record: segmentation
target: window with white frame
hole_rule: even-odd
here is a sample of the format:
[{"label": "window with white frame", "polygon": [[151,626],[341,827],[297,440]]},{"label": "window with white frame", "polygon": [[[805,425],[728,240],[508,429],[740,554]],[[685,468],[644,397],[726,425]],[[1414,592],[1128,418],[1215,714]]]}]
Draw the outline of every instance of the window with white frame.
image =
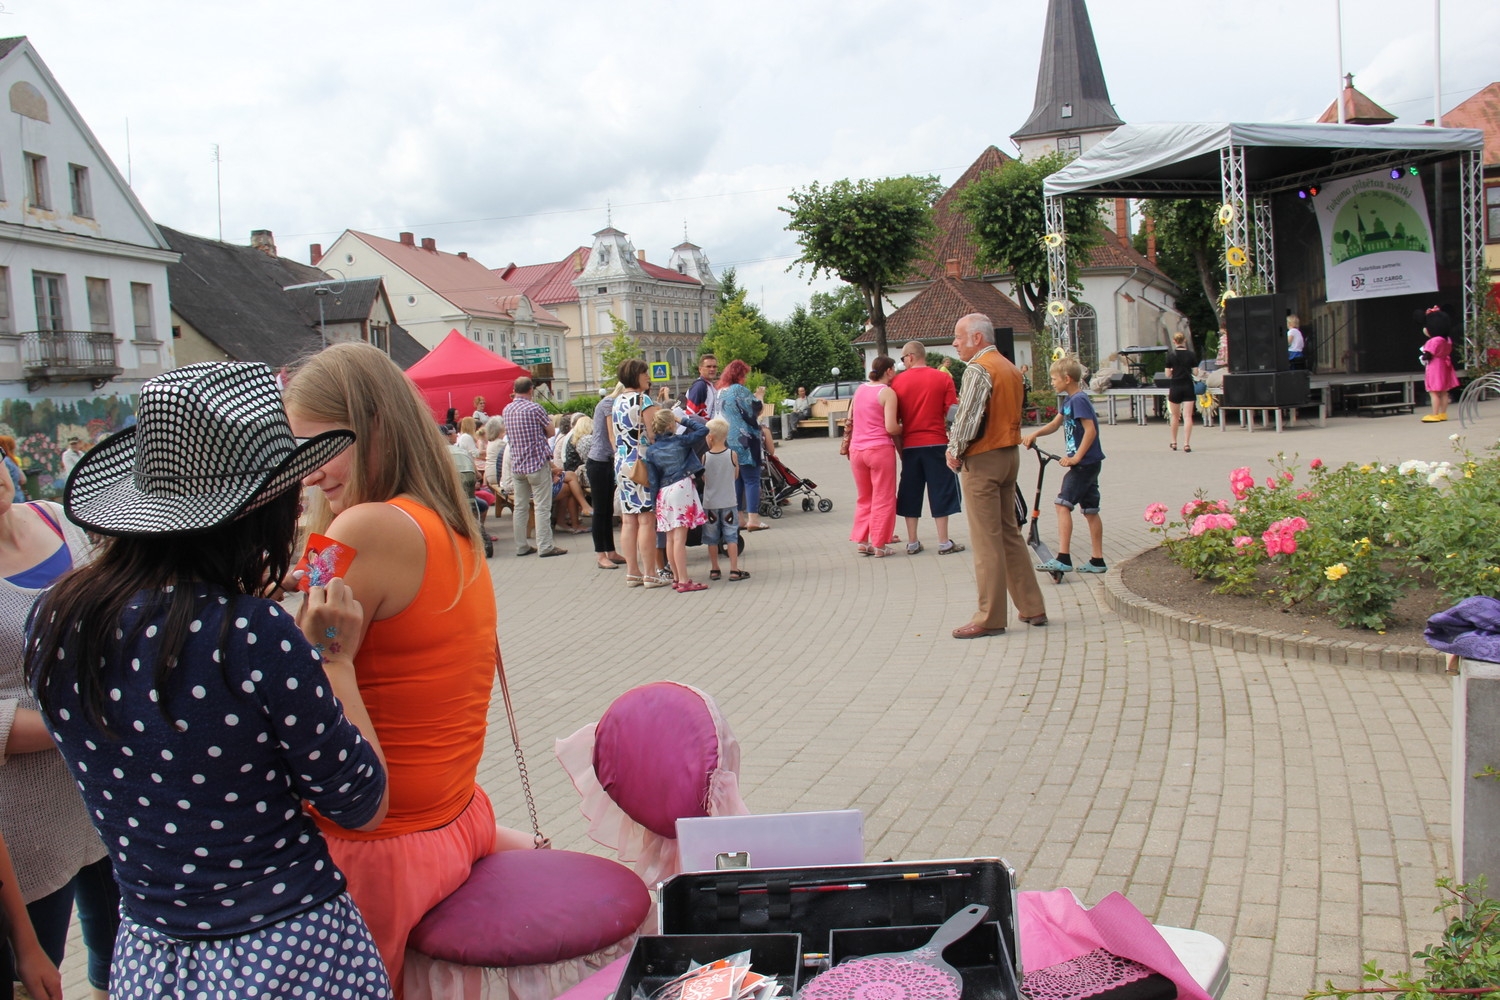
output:
[{"label": "window with white frame", "polygon": [[69,171],[71,210],[73,216],[83,218],[93,218],[93,210],[89,182],[89,172],[87,167],[76,164],[69,164]]},{"label": "window with white frame", "polygon": [[65,311],[65,279],[63,275],[43,272],[33,272],[33,287],[38,331],[62,332],[67,329]]},{"label": "window with white frame", "polygon": [[27,202],[30,207],[41,210],[50,210],[51,206],[47,181],[47,164],[46,157],[31,153],[25,153],[26,170]]},{"label": "window with white frame", "polygon": [[0,335],[14,335],[14,327],[10,302],[9,267],[0,267]]},{"label": "window with white frame", "polygon": [[144,283],[131,282],[131,292],[134,332],[135,340],[149,342],[156,340],[153,318],[152,286]]},{"label": "window with white frame", "polygon": [[111,309],[109,280],[100,278],[90,277],[85,278],[91,333],[113,333]]},{"label": "window with white frame", "polygon": [[634,309],[635,319],[635,329],[639,331],[643,330],[644,316],[644,308],[638,307]]},{"label": "window with white frame", "polygon": [[1057,148],[1058,152],[1069,158],[1075,158],[1081,154],[1081,136],[1064,136],[1057,139]]},{"label": "window with white frame", "polygon": [[1486,241],[1490,243],[1500,243],[1500,180],[1486,185],[1485,190]]}]

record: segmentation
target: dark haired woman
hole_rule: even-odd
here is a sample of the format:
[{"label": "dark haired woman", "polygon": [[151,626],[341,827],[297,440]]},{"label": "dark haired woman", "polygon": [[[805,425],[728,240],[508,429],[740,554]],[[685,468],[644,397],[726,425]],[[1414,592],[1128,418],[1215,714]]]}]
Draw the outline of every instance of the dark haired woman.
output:
[{"label": "dark haired woman", "polygon": [[1423,333],[1427,338],[1421,350],[1421,356],[1425,366],[1425,386],[1430,396],[1433,412],[1421,418],[1422,422],[1443,422],[1447,420],[1447,412],[1451,390],[1460,384],[1452,362],[1451,319],[1438,307],[1434,307],[1425,314]]},{"label": "dark haired woman", "polygon": [[[633,357],[618,367],[618,381],[626,390],[617,395],[610,410],[609,439],[614,450],[614,469],[621,511],[621,535],[620,548],[626,561],[628,587],[658,588],[668,586],[670,582],[656,574],[654,500],[647,485],[637,483],[631,479],[631,470],[650,442],[649,428],[652,417],[650,411],[656,407],[649,393],[650,373],[645,360]],[[595,504],[604,502],[596,497]]]},{"label": "dark haired woman", "polygon": [[860,554],[883,557],[893,554],[889,544],[894,534],[896,514],[896,452],[895,437],[901,433],[897,398],[891,384],[895,376],[895,361],[884,355],[874,358],[868,381],[857,388],[850,404],[848,434],[848,454],[857,489],[857,502],[851,538]]},{"label": "dark haired woman", "polygon": [[142,385],[137,425],[91,451],[74,470],[64,499],[70,520],[107,538],[94,564],[65,576],[38,603],[27,651],[27,672],[46,721],[113,859],[123,906],[110,983],[114,996],[210,996],[387,997],[391,988],[375,944],[304,805],[351,828],[372,828],[384,818],[388,803],[383,759],[355,680],[352,657],[360,641],[361,609],[341,580],[310,588],[296,620],[272,601],[255,596],[287,573],[297,520],[299,479],[349,446],[352,434],[334,430],[299,444],[291,435],[271,370],[264,365],[214,363],[177,368]]}]

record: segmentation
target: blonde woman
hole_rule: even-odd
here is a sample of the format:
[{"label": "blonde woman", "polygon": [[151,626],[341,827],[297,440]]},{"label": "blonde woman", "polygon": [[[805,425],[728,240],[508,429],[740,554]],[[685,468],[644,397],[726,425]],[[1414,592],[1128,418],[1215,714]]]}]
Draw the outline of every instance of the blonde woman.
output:
[{"label": "blonde woman", "polygon": [[388,762],[390,812],[378,828],[360,834],[320,821],[330,850],[374,936],[393,983],[400,984],[408,933],[424,914],[463,883],[475,861],[499,848],[531,846],[528,838],[511,830],[498,834],[490,801],[475,780],[483,745],[496,660],[496,607],[477,523],[472,519],[447,447],[413,385],[385,354],[366,344],[340,344],[316,354],[295,372],[284,397],[293,432],[304,437],[338,429],[355,432],[355,445],[302,480],[322,497],[311,513],[312,528],[352,547],[357,554],[345,577],[360,599],[366,636],[354,659],[359,685]]},{"label": "blonde woman", "polygon": [[1197,355],[1188,343],[1186,333],[1179,331],[1173,334],[1173,346],[1166,356],[1166,367],[1170,370],[1171,380],[1168,389],[1168,404],[1170,415],[1171,450],[1177,450],[1178,423],[1184,424],[1184,452],[1192,452],[1190,443],[1194,422],[1194,409],[1196,397],[1193,382],[1193,370],[1198,363]]}]

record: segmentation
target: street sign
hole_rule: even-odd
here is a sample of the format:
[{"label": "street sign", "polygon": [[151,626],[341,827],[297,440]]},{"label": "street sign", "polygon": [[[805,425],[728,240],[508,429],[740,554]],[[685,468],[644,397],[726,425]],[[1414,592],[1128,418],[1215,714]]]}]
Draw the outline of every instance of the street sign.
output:
[{"label": "street sign", "polygon": [[551,349],[547,347],[534,347],[532,348],[516,348],[511,351],[511,360],[517,364],[526,365],[551,362]]},{"label": "street sign", "polygon": [[670,381],[671,377],[671,368],[670,363],[666,362],[650,362],[651,381],[656,382],[661,382]]}]

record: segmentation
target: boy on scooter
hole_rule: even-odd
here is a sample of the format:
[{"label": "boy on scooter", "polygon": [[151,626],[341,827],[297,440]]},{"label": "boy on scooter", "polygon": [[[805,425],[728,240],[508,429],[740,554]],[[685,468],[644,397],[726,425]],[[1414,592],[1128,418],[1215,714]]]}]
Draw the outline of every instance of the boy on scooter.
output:
[{"label": "boy on scooter", "polygon": [[[1058,414],[1044,426],[1022,438],[1022,445],[1030,450],[1038,438],[1063,428],[1066,454],[1058,463],[1068,469],[1055,502],[1058,516],[1059,550],[1053,559],[1036,566],[1037,571],[1053,573],[1074,571],[1101,574],[1107,572],[1102,550],[1103,528],[1099,514],[1100,498],[1098,480],[1104,456],[1098,437],[1098,421],[1087,392],[1082,388],[1083,367],[1077,359],[1069,357],[1053,362],[1049,370],[1052,387],[1062,396]],[[1081,510],[1088,527],[1092,556],[1088,562],[1075,566],[1070,553],[1073,524],[1072,513],[1075,507]]]}]

